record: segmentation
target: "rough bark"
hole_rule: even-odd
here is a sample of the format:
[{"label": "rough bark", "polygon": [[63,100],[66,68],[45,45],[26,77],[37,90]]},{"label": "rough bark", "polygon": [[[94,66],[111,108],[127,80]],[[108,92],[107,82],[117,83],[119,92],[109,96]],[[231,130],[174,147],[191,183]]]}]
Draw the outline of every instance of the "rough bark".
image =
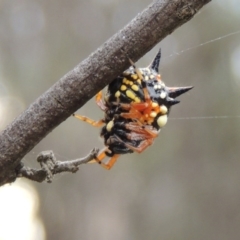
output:
[{"label": "rough bark", "polygon": [[81,107],[100,90],[108,84],[118,75],[126,69],[130,64],[128,58],[136,61],[157,44],[161,40],[190,19],[206,4],[212,0],[156,0],[141,13],[140,13],[126,26],[106,42],[87,58],[64,76],[46,92],[33,103],[0,134],[0,186],[6,183],[13,182],[16,178],[16,172],[19,168],[20,161],[25,155],[50,132],[74,112]]}]

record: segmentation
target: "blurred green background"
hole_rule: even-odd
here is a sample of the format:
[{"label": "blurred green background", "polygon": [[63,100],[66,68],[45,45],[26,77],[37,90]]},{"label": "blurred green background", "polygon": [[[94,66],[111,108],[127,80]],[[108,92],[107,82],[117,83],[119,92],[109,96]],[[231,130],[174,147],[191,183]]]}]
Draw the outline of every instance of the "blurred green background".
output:
[{"label": "blurred green background", "polygon": [[[161,42],[136,64],[141,67],[147,66],[161,46],[162,56],[160,71],[164,82],[169,86],[184,86],[193,85],[194,89],[180,98],[181,103],[173,107],[170,116],[169,122],[153,145],[141,154],[131,154],[122,156],[110,172],[95,164],[83,165],[77,174],[63,174],[55,178],[53,184],[40,184],[22,180],[0,189],[0,239],[42,239],[74,240],[109,239],[120,240],[124,239],[153,240],[157,239],[172,240],[240,239],[240,131],[239,127],[240,121],[240,5],[238,0],[220,0],[212,2],[205,7],[191,20]],[[23,111],[31,103],[66,73],[95,50],[116,32],[122,28],[151,2],[146,0],[137,1],[97,0],[84,1],[70,0],[66,1],[2,0],[0,4],[0,129],[2,129]],[[103,144],[99,139],[99,130],[71,117],[51,133],[24,158],[24,162],[30,167],[37,167],[36,158],[39,152],[46,150],[53,150],[59,160],[73,159],[84,156],[94,147],[102,148]],[[92,100],[77,112],[95,119],[99,119],[104,115]],[[30,214],[23,213],[31,206]]]}]

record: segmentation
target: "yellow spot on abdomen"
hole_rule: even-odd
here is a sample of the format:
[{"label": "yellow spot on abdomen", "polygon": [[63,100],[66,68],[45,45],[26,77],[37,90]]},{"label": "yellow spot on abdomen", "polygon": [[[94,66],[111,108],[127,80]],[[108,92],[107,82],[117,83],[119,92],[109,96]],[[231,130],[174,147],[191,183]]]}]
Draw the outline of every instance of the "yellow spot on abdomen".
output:
[{"label": "yellow spot on abdomen", "polygon": [[167,95],[168,94],[164,91],[163,90],[160,94],[160,98],[164,99]]},{"label": "yellow spot on abdomen", "polygon": [[168,119],[167,115],[163,115],[161,116],[157,119],[157,123],[159,127],[162,127],[166,125]]},{"label": "yellow spot on abdomen", "polygon": [[153,110],[150,114],[150,117],[155,118],[157,115],[158,114],[154,111]]},{"label": "yellow spot on abdomen", "polygon": [[155,108],[158,106],[158,103],[154,102],[152,102],[152,107]]},{"label": "yellow spot on abdomen", "polygon": [[118,91],[115,93],[115,97],[118,98],[119,98],[121,94],[120,91]]},{"label": "yellow spot on abdomen", "polygon": [[141,102],[140,98],[136,97],[135,97],[134,101],[137,103],[140,103]]},{"label": "yellow spot on abdomen", "polygon": [[114,124],[113,120],[111,120],[111,122],[110,120],[106,126],[106,130],[109,132],[110,132]]},{"label": "yellow spot on abdomen", "polygon": [[130,90],[127,90],[126,93],[127,97],[128,97],[134,100],[136,96],[134,92]]},{"label": "yellow spot on abdomen", "polygon": [[162,114],[166,114],[168,111],[167,107],[165,105],[161,105],[160,110]]},{"label": "yellow spot on abdomen", "polygon": [[135,74],[134,74],[130,76],[135,80],[139,77]]},{"label": "yellow spot on abdomen", "polygon": [[130,87],[135,91],[139,91],[139,87],[136,85],[134,84]]},{"label": "yellow spot on abdomen", "polygon": [[120,90],[123,91],[125,91],[127,89],[126,85],[121,85],[121,86]]}]

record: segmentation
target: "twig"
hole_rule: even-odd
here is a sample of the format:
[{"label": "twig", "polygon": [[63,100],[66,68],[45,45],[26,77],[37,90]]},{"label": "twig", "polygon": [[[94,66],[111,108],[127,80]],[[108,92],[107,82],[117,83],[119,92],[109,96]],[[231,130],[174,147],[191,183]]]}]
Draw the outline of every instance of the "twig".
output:
[{"label": "twig", "polygon": [[80,165],[88,162],[96,157],[99,151],[98,149],[94,148],[88,155],[82,158],[68,161],[57,161],[56,157],[52,151],[44,151],[39,154],[37,158],[37,160],[40,164],[41,165],[41,169],[35,169],[27,167],[23,165],[19,168],[17,175],[17,177],[24,177],[34,181],[41,182],[46,181],[49,183],[51,183],[53,179],[54,175],[64,172],[70,172],[74,173],[78,171]]}]

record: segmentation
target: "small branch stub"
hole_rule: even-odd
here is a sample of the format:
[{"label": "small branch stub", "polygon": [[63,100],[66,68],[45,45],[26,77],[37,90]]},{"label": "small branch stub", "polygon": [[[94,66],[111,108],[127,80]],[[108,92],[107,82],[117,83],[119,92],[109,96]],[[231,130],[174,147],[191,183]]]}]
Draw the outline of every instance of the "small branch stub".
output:
[{"label": "small branch stub", "polygon": [[68,161],[58,161],[52,151],[44,151],[39,154],[36,160],[40,163],[41,169],[33,169],[22,165],[18,172],[17,177],[24,177],[37,182],[41,182],[46,181],[50,184],[53,180],[54,175],[64,172],[70,172],[74,173],[78,171],[81,164],[87,163],[92,160],[96,157],[100,149],[94,148],[88,155],[82,158]]}]

